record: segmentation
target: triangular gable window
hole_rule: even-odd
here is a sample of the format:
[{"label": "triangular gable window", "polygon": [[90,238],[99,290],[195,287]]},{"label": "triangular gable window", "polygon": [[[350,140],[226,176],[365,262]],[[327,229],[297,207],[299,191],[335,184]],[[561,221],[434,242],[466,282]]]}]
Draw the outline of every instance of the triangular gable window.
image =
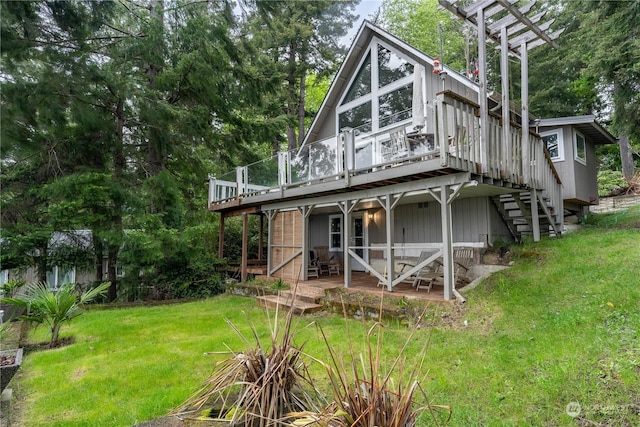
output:
[{"label": "triangular gable window", "polygon": [[342,103],[343,105],[367,94],[371,93],[371,57],[369,53],[359,70]]},{"label": "triangular gable window", "polygon": [[399,52],[395,52],[392,47],[374,38],[370,44],[362,62],[351,82],[337,111],[337,131],[347,128],[353,129],[356,134],[375,131],[409,120],[412,116],[413,80],[414,65]]},{"label": "triangular gable window", "polygon": [[378,88],[381,88],[389,84],[408,76],[412,74],[414,66],[403,59],[390,50],[378,44]]}]

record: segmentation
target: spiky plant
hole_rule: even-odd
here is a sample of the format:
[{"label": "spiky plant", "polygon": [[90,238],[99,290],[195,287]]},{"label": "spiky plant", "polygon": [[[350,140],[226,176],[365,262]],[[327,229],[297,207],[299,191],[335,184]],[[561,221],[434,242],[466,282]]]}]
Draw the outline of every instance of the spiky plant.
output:
[{"label": "spiky plant", "polygon": [[59,342],[59,335],[62,324],[69,321],[83,313],[83,305],[90,302],[98,296],[104,294],[111,284],[107,282],[81,294],[75,291],[73,284],[66,284],[56,291],[52,290],[46,283],[34,283],[27,285],[23,295],[9,298],[2,298],[0,302],[22,307],[26,310],[26,314],[20,317],[24,321],[34,324],[47,324],[51,336],[49,346],[54,348]]},{"label": "spiky plant", "polygon": [[230,321],[226,322],[238,335],[249,348],[253,345],[253,349],[241,352],[224,352],[231,356],[216,364],[214,371],[202,388],[171,413],[186,419],[206,418],[219,422],[224,422],[231,426],[264,426],[287,425],[287,421],[297,412],[306,411],[318,411],[317,401],[319,394],[313,385],[302,353],[304,345],[296,346],[293,341],[294,333],[292,324],[293,310],[289,310],[283,329],[278,328],[278,310],[276,310],[275,319],[267,319],[270,326],[270,348],[266,349],[260,340],[255,327],[251,325],[254,343],[251,343]]},{"label": "spiky plant", "polygon": [[[404,353],[417,329],[412,331],[390,367],[382,369],[382,351],[384,339],[382,323],[377,322],[369,328],[366,335],[367,347],[364,356],[355,350],[347,322],[345,322],[349,349],[349,354],[347,358],[339,356],[330,344],[321,328],[320,330],[330,355],[330,363],[324,363],[333,391],[333,406],[327,409],[312,422],[304,425],[339,427],[369,427],[374,426],[397,427],[415,427],[418,415],[425,410],[430,412],[435,425],[440,425],[439,419],[435,412],[441,410],[448,412],[444,424],[448,423],[451,413],[450,407],[444,406],[432,405],[420,383],[420,377],[430,339],[425,341],[421,360],[406,372]],[[372,346],[372,338],[376,339],[376,344]],[[382,297],[380,310],[382,313]],[[425,310],[420,317],[424,316]]]}]

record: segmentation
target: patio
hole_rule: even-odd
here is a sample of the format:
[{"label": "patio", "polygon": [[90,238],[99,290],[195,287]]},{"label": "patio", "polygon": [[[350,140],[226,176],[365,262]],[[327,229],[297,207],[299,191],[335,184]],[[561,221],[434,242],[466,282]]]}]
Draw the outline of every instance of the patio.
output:
[{"label": "patio", "polygon": [[[401,283],[394,287],[393,292],[388,292],[385,287],[377,287],[378,279],[374,276],[370,275],[365,272],[359,272],[353,271],[352,276],[351,284],[349,288],[344,288],[344,278],[342,274],[338,275],[327,275],[321,274],[319,278],[311,278],[306,281],[297,282],[305,287],[324,289],[333,289],[340,288],[349,293],[360,293],[390,296],[395,297],[404,297],[408,299],[416,299],[430,301],[445,302],[444,293],[444,287],[440,285],[434,285],[431,291],[422,290],[418,291],[409,283]],[[287,281],[292,287],[294,282]]]}]

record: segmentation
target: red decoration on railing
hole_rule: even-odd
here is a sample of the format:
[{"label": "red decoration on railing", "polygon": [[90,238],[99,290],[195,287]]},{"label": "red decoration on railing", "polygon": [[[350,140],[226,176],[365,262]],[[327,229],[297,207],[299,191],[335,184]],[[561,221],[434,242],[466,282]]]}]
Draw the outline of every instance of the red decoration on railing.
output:
[{"label": "red decoration on railing", "polygon": [[433,65],[433,73],[437,75],[439,75],[442,71],[442,66],[437,56],[434,60]]}]

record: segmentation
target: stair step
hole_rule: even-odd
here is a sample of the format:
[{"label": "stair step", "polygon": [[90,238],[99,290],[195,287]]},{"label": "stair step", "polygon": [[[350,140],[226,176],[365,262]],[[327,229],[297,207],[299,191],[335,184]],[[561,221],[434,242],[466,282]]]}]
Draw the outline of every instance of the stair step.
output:
[{"label": "stair step", "polygon": [[[297,291],[295,291],[296,299],[302,301],[310,303],[317,303],[323,298],[325,294],[324,289],[320,288],[312,287],[308,286],[298,285]],[[279,294],[285,298],[291,298],[294,292],[292,288],[291,290],[283,291]]]},{"label": "stair step", "polygon": [[322,310],[323,306],[319,304],[306,302],[300,300],[290,301],[292,299],[284,296],[268,295],[255,297],[259,306],[274,309],[278,307],[288,309],[293,308],[295,314],[303,314],[316,312]]}]

